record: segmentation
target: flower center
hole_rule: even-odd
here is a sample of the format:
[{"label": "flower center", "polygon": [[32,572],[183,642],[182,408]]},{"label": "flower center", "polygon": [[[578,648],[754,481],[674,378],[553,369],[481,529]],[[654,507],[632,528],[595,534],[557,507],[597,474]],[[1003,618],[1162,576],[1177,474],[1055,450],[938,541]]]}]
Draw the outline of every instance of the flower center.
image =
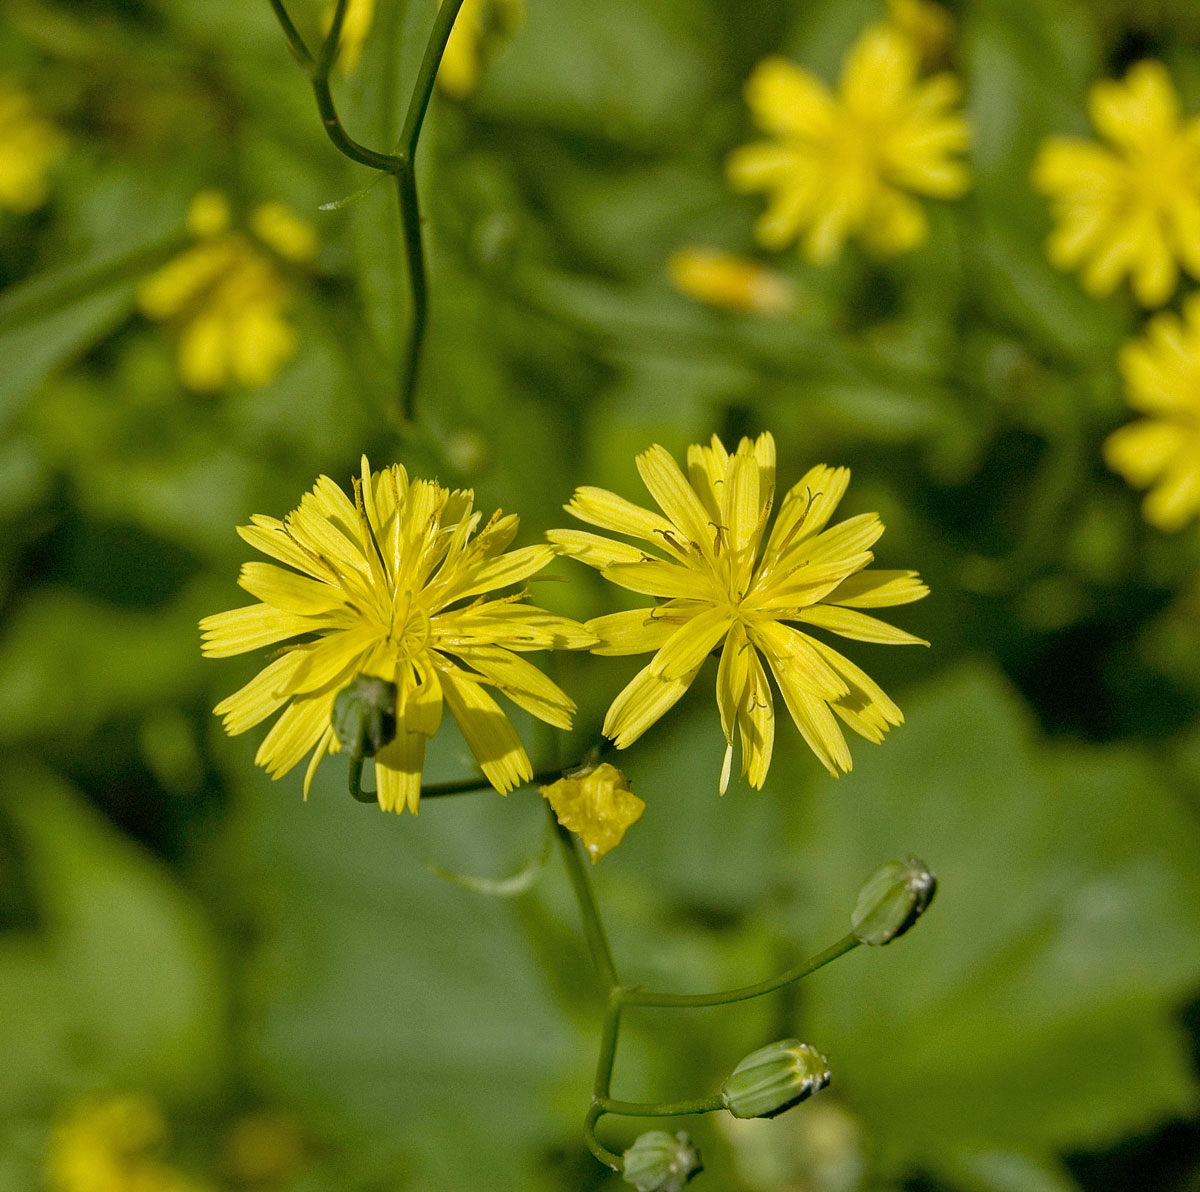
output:
[{"label": "flower center", "polygon": [[432,631],[430,616],[419,600],[415,600],[411,591],[400,596],[400,602],[395,611],[392,628],[389,638],[395,645],[398,658],[413,658],[423,652],[430,642]]}]

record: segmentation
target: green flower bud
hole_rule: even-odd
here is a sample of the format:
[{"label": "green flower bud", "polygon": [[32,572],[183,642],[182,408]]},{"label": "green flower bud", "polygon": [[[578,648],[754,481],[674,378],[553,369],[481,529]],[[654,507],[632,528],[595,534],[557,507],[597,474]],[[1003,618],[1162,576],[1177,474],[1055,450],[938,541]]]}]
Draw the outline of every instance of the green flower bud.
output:
[{"label": "green flower bud", "polygon": [[831,1078],[827,1058],[814,1048],[795,1039],[785,1039],[771,1044],[748,1055],[740,1062],[722,1085],[721,1094],[726,1109],[736,1118],[771,1118],[783,1112],[826,1086]]},{"label": "green flower bud", "polygon": [[333,706],[331,720],[335,734],[342,749],[354,756],[371,757],[393,740],[396,734],[396,706],[398,694],[394,683],[378,677],[361,674],[337,694]]},{"label": "green flower bud", "polygon": [[900,936],[911,928],[932,902],[937,886],[936,877],[922,861],[910,856],[905,863],[893,862],[883,865],[862,888],[851,918],[853,932],[861,942],[871,945],[883,945]]},{"label": "green flower bud", "polygon": [[685,1132],[680,1132],[674,1135],[664,1131],[650,1131],[639,1136],[631,1147],[624,1152],[623,1178],[640,1192],[680,1192],[691,1177],[702,1170],[700,1155]]}]

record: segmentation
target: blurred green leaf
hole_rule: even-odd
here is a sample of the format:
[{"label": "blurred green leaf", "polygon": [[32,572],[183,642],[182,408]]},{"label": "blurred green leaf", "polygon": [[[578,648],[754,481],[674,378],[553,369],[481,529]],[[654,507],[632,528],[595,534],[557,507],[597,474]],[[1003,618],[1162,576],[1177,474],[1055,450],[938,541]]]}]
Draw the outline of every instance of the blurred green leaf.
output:
[{"label": "blurred green leaf", "polygon": [[189,1097],[209,1093],[223,1074],[226,1000],[224,980],[207,923],[187,894],[156,864],[104,822],[65,784],[31,764],[10,766],[0,786],[0,812],[18,838],[38,899],[39,931],[0,933],[0,1083],[0,1115],[35,1107],[62,1088],[118,1082]]},{"label": "blurred green leaf", "polygon": [[[587,1054],[548,995],[546,979],[521,936],[521,900],[502,901],[455,888],[426,871],[429,859],[454,870],[500,871],[527,860],[544,830],[543,801],[530,791],[504,800],[490,791],[429,801],[418,818],[393,816],[354,803],[346,794],[344,763],[336,757],[322,766],[308,804],[299,802],[297,779],[242,797],[233,826],[230,861],[249,897],[262,943],[252,958],[251,987],[254,1029],[245,1046],[262,1083],[324,1105],[338,1120],[359,1130],[387,1130],[406,1159],[404,1172],[420,1186],[511,1190],[541,1187],[538,1154],[555,1140],[559,1124],[551,1094],[565,1067]],[[569,1117],[582,1117],[587,1083],[584,1077]]]},{"label": "blurred green leaf", "polygon": [[877,861],[912,851],[929,861],[941,880],[938,903],[911,937],[885,954],[858,955],[813,981],[807,1025],[855,1089],[855,1106],[878,1133],[886,1161],[893,1169],[921,1166],[961,1150],[1098,1147],[1198,1106],[1197,1088],[1173,1014],[1200,978],[1200,881],[1195,868],[1200,832],[1145,757],[1130,749],[1036,746],[1024,710],[994,677],[976,668],[947,675],[905,706],[909,720],[880,751],[859,749],[855,769],[835,798],[815,796],[807,803],[807,825],[799,835],[812,902],[800,919],[814,940],[839,931],[838,896],[851,872],[866,875]]}]

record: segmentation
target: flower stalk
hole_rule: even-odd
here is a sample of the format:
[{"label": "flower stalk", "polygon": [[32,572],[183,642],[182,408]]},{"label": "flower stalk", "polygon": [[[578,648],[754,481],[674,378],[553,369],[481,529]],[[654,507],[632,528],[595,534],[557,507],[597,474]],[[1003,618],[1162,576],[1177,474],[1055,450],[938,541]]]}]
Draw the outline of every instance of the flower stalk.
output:
[{"label": "flower stalk", "polygon": [[412,306],[407,347],[404,354],[400,384],[400,408],[403,421],[410,423],[416,419],[416,395],[428,316],[428,290],[427,271],[415,169],[415,156],[440,62],[463,0],[444,0],[436,15],[405,113],[398,145],[392,153],[382,153],[361,144],[348,134],[340,118],[331,91],[330,80],[349,0],[337,0],[330,26],[319,53],[314,57],[281,0],[269,0],[293,55],[308,76],[325,131],[338,151],[354,162],[394,177],[405,248],[409,291]]}]

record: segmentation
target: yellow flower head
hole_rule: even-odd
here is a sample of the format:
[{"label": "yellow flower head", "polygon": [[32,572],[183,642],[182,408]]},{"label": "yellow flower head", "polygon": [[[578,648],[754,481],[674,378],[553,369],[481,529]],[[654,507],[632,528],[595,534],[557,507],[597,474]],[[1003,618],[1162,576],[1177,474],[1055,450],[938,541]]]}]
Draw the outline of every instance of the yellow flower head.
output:
[{"label": "yellow flower head", "polygon": [[202,1192],[201,1186],[176,1169],[162,1162],[158,1156],[167,1141],[167,1125],[155,1101],[141,1095],[120,1095],[80,1103],[53,1131],[47,1162],[47,1184],[52,1192]]},{"label": "yellow flower head", "polygon": [[969,187],[966,166],[954,158],[969,142],[968,124],[956,108],[962,95],[958,79],[947,71],[918,81],[919,51],[911,39],[890,25],[867,28],[847,54],[836,95],[809,72],[780,57],[767,58],[754,69],[746,88],[746,99],[759,126],[773,138],[742,147],[731,154],[726,167],[731,185],[740,191],[769,191],[769,206],[756,225],[756,236],[765,247],[777,250],[798,239],[805,257],[818,265],[835,261],[848,238],[856,235],[871,250],[884,256],[908,250],[927,238],[927,221],[922,207],[906,191],[945,199],[960,196]]},{"label": "yellow flower head", "polygon": [[555,553],[547,544],[505,552],[517,531],[518,517],[497,514],[480,529],[472,493],[409,477],[401,465],[372,473],[364,456],[353,502],[333,480],[323,476],[284,521],[257,515],[237,532],[255,548],[287,566],[254,561],[243,566],[238,583],[261,602],[203,619],[204,654],[219,658],[286,641],[260,675],[216,707],[229,734],[239,734],[284,707],[259,749],[255,760],[278,779],[312,750],[304,787],[306,797],[319,760],[338,749],[330,714],[337,693],[359,675],[376,676],[397,685],[396,736],[374,758],[379,803],[384,810],[417,810],[426,742],[437,730],[446,703],[493,788],[504,794],[533,776],[529,759],[510,721],[485,689],[492,687],[545,723],[568,729],[575,704],[518,652],[589,646],[596,639],[576,623],[526,603],[523,593],[484,599],[484,594],[524,580],[545,566]]},{"label": "yellow flower head", "polygon": [[645,807],[644,802],[634,794],[624,774],[608,762],[595,766],[584,767],[565,776],[552,784],[541,787],[541,792],[551,805],[560,824],[580,837],[594,864],[619,843],[629,827],[640,819]]},{"label": "yellow flower head", "polygon": [[475,90],[484,67],[498,44],[515,30],[523,17],[523,0],[464,0],[457,15],[438,70],[437,83],[440,90],[451,99],[463,100]]},{"label": "yellow flower head", "polygon": [[1124,344],[1119,360],[1129,406],[1147,417],[1118,429],[1107,439],[1103,450],[1107,464],[1135,488],[1150,488],[1142,509],[1148,522],[1165,531],[1179,530],[1200,511],[1200,294],[1192,294],[1184,304],[1182,320],[1172,313],[1159,314],[1148,323],[1144,337]]},{"label": "yellow flower head", "polygon": [[1050,262],[1061,269],[1083,268],[1082,285],[1094,295],[1109,294],[1127,274],[1137,301],[1148,308],[1165,304],[1176,288],[1180,267],[1200,279],[1200,115],[1181,122],[1178,97],[1164,67],[1156,61],[1135,63],[1122,82],[1104,80],[1091,87],[1088,106],[1093,125],[1108,144],[1068,137],[1051,137],[1041,147],[1032,172],[1033,185],[1049,197],[1056,225],[1046,245]]},{"label": "yellow flower head", "polygon": [[65,153],[66,143],[60,131],[36,113],[31,100],[25,93],[0,80],[0,208],[22,213],[33,211],[44,203],[48,194],[46,177],[50,168]]},{"label": "yellow flower head", "polygon": [[566,509],[584,522],[652,544],[653,551],[583,531],[554,531],[549,538],[566,554],[592,566],[617,585],[657,599],[652,607],[601,616],[586,625],[599,639],[597,654],[622,655],[655,651],[654,657],[614,699],[602,729],[621,749],[633,743],[685,693],[709,653],[721,647],[717,676],[717,700],[727,748],[719,787],[724,792],[729,780],[735,728],[742,743],[742,772],[754,787],[762,787],[770,764],[774,734],[773,698],[761,658],[766,658],[792,719],[806,742],[831,774],[851,770],[851,756],[834,714],[866,739],[879,743],[890,726],[903,722],[899,709],[863,671],[825,643],[795,627],[798,623],[864,642],[927,644],[858,610],[908,603],[928,594],[915,572],[870,570],[871,547],[885,528],[876,514],[863,514],[826,528],[850,478],[847,468],[813,467],[784,497],[765,546],[763,541],[774,500],[776,458],[773,436],[765,433],[753,441],[743,438],[732,456],[714,435],[711,447],[690,446],[686,476],[665,449],[656,445],[636,459],[640,476],[663,513],[651,512],[601,488],[578,488]]},{"label": "yellow flower head", "polygon": [[688,246],[673,252],[668,262],[668,273],[674,287],[685,296],[728,310],[769,315],[786,312],[794,304],[794,290],[787,278],[745,257],[702,246]]},{"label": "yellow flower head", "polygon": [[251,212],[249,222],[253,237],[232,229],[229,203],[219,192],[205,191],[195,197],[188,215],[188,229],[197,243],[145,280],[138,291],[138,305],[146,317],[179,325],[178,367],[185,384],[198,391],[216,391],[232,381],[252,387],[268,384],[297,349],[296,334],[283,317],[293,292],[280,263],[305,264],[312,260],[316,248],[313,230],[279,203],[262,203]]}]

